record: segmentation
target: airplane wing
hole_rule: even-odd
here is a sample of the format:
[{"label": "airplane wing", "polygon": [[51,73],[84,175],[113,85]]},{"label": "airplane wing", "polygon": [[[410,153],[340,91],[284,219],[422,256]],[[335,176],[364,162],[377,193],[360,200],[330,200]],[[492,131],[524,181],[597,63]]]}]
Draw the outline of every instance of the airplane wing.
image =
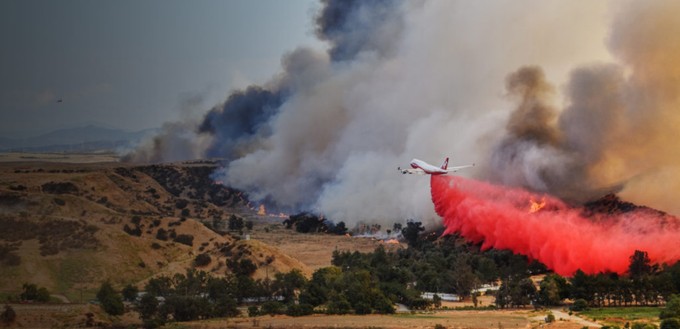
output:
[{"label": "airplane wing", "polygon": [[460,166],[450,167],[445,170],[448,172],[455,172],[459,170],[475,166],[474,162],[473,164],[469,165]]}]

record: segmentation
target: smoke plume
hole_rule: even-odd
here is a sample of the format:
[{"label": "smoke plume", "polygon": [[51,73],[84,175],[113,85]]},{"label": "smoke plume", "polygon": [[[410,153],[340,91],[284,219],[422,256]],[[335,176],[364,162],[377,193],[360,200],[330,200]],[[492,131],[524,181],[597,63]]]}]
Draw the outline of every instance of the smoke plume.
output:
[{"label": "smoke plume", "polygon": [[586,209],[570,207],[560,200],[547,195],[532,193],[520,188],[510,188],[453,176],[431,176],[432,199],[437,213],[444,218],[445,234],[458,232],[467,239],[476,242],[482,242],[482,248],[508,249],[540,261],[561,275],[570,276],[579,269],[589,274],[611,271],[622,274],[628,271],[629,257],[637,250],[647,251],[653,263],[673,263],[680,260],[680,251],[672,247],[680,238],[680,223],[677,219],[646,208],[636,208],[631,211],[617,212],[608,209],[612,214],[597,214],[585,218]]},{"label": "smoke plume", "polygon": [[460,173],[491,182],[556,196],[573,205],[615,190],[628,200],[680,214],[680,207],[671,192],[680,188],[680,154],[674,140],[679,122],[680,62],[675,58],[680,48],[680,4],[673,1],[613,2],[609,7],[603,2],[497,1],[493,2],[372,0],[368,1],[324,0],[315,20],[315,34],[328,45],[328,51],[300,48],[282,57],[282,71],[265,84],[234,92],[206,114],[201,123],[170,125],[159,137],[130,156],[138,161],[164,161],[207,156],[225,158],[225,164],[215,175],[227,185],[247,191],[254,201],[267,201],[285,209],[314,211],[351,225],[361,221],[387,224],[413,217],[431,224],[438,220],[431,206],[426,177],[400,177],[395,169],[415,157],[435,163],[451,155],[451,166],[476,162],[476,169]]}]

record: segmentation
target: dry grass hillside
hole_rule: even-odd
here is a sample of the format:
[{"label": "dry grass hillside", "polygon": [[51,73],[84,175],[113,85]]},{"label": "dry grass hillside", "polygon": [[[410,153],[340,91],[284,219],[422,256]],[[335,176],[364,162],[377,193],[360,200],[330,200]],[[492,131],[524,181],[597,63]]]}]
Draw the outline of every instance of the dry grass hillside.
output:
[{"label": "dry grass hillside", "polygon": [[[242,193],[215,183],[209,178],[216,164],[208,162],[136,166],[115,163],[68,163],[26,161],[22,162],[0,162],[0,297],[19,294],[23,283],[34,283],[74,302],[90,300],[102,281],[109,280],[118,288],[131,283],[141,287],[151,277],[185,272],[189,268],[197,268],[218,275],[231,274],[239,262],[246,259],[257,267],[252,276],[257,279],[298,268],[309,277],[314,270],[330,265],[333,250],[372,251],[383,242],[378,240],[321,234],[303,234],[284,228],[279,217],[263,215],[250,208]],[[254,223],[253,229],[228,232],[228,220],[232,215]],[[194,262],[200,254],[206,262],[198,265]],[[401,248],[399,244],[387,248]]]},{"label": "dry grass hillside", "polygon": [[239,192],[213,183],[209,176],[214,168],[212,163],[142,166],[128,166],[117,163],[95,164],[81,164],[30,162],[0,163],[0,292],[6,295],[19,293],[23,283],[33,283],[48,288],[52,293],[65,295],[73,303],[90,297],[102,281],[109,280],[120,287],[129,283],[141,285],[149,278],[159,275],[171,275],[196,266],[195,259],[200,254],[208,255],[209,261],[198,268],[221,275],[231,272],[230,264],[247,258],[258,267],[255,276],[264,276],[267,272],[286,271],[296,268],[311,274],[310,268],[295,258],[281,252],[275,247],[259,241],[239,241],[238,235],[226,233],[227,219],[233,215],[247,217],[254,215]]}]

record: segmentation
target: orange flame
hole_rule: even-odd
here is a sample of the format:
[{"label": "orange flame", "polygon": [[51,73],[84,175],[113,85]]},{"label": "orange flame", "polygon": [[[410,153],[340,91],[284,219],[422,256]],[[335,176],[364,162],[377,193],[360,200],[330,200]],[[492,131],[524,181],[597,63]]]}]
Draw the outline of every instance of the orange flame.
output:
[{"label": "orange flame", "polygon": [[267,215],[266,210],[264,205],[262,205],[264,204],[260,205],[257,213],[259,216],[265,216]]},{"label": "orange flame", "polygon": [[543,197],[540,203],[535,201],[536,200],[530,199],[531,206],[530,204],[530,206],[529,213],[533,213],[537,212],[543,208],[546,204],[545,197]]},{"label": "orange flame", "polygon": [[399,241],[395,239],[390,239],[383,242],[386,244],[399,244]]}]

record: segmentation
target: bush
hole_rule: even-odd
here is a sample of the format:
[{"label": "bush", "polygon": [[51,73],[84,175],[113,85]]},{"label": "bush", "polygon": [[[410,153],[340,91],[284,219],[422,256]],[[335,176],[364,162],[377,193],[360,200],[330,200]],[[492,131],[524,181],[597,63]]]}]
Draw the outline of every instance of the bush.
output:
[{"label": "bush", "polygon": [[446,327],[444,325],[440,324],[435,324],[434,329],[446,329]]},{"label": "bush", "polygon": [[201,267],[210,264],[211,260],[211,258],[209,254],[205,253],[200,253],[202,254],[197,255],[194,261],[194,265],[197,267]]},{"label": "bush", "polygon": [[189,202],[185,199],[177,199],[175,203],[175,207],[178,209],[182,209],[186,208]]},{"label": "bush", "polygon": [[16,313],[12,307],[8,305],[5,305],[5,309],[4,310],[0,315],[0,320],[3,324],[7,325],[11,325],[16,319]]},{"label": "bush", "polygon": [[250,317],[254,317],[260,315],[259,308],[258,306],[254,305],[248,307],[248,316]]},{"label": "bush", "polygon": [[141,236],[142,232],[140,227],[138,226],[134,226],[134,228],[132,228],[126,224],[125,225],[123,229],[125,232],[132,236]]},{"label": "bush", "polygon": [[355,314],[361,315],[370,314],[371,314],[372,310],[370,306],[366,303],[362,302],[358,302],[354,307]]},{"label": "bush", "polygon": [[271,315],[282,314],[283,306],[285,306],[281,303],[276,301],[270,301],[262,304],[261,309],[261,314],[267,314]]},{"label": "bush", "polygon": [[286,311],[286,315],[293,316],[293,317],[300,316],[310,315],[313,314],[313,306],[309,304],[302,303],[298,305],[293,304],[289,305]]},{"label": "bush", "polygon": [[578,299],[574,301],[574,302],[570,307],[569,309],[572,311],[576,311],[577,312],[581,311],[586,310],[588,306],[587,301],[586,301],[583,299]]},{"label": "bush", "polygon": [[546,323],[551,323],[555,321],[555,317],[553,313],[551,312],[549,312],[546,317],[545,319]]},{"label": "bush", "polygon": [[677,318],[668,318],[663,320],[662,320],[660,325],[660,329],[680,329],[680,320]]},{"label": "bush", "polygon": [[193,239],[194,239],[193,235],[183,234],[179,234],[181,235],[177,235],[174,239],[175,242],[187,245],[188,246],[193,246]]},{"label": "bush", "polygon": [[156,234],[156,239],[160,240],[165,241],[168,239],[168,235],[166,230],[162,228],[159,228]]},{"label": "bush", "polygon": [[351,309],[351,305],[348,301],[344,299],[340,299],[340,300],[331,301],[328,305],[327,309],[327,313],[330,314],[338,314],[340,315],[349,313]]},{"label": "bush", "polygon": [[50,298],[50,293],[46,288],[42,287],[38,288],[36,284],[27,284],[27,283],[23,285],[23,291],[19,297],[20,299],[26,301],[49,302]]}]

